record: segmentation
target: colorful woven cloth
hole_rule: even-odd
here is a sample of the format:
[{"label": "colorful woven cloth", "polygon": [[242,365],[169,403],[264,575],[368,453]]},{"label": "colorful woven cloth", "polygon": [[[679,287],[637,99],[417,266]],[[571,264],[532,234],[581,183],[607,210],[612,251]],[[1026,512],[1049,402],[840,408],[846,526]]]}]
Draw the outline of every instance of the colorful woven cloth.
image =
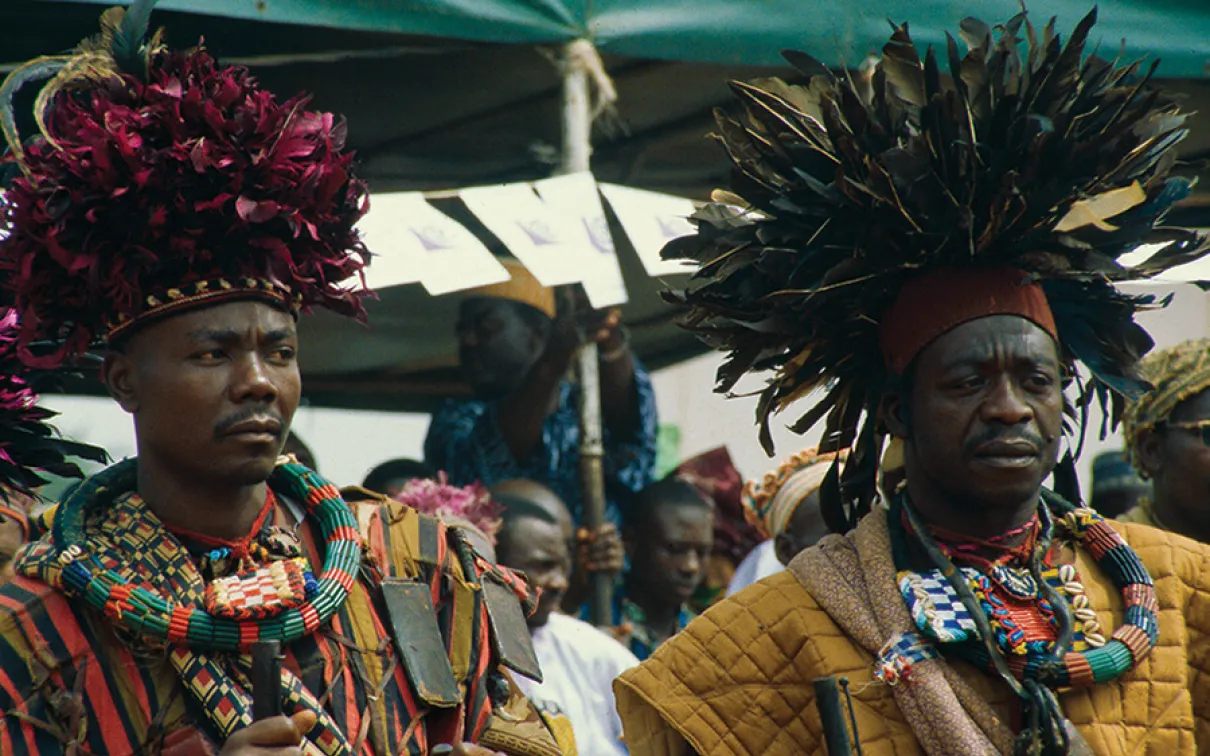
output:
[{"label": "colorful woven cloth", "polygon": [[[283,703],[287,713],[309,708],[321,716],[319,724],[309,735],[315,754],[373,756],[428,753],[433,745],[458,739],[477,740],[490,729],[509,725],[495,716],[491,693],[498,668],[491,625],[478,586],[484,578],[467,553],[440,523],[401,506],[383,505],[370,521],[367,570],[326,627],[284,648]],[[122,756],[156,750],[156,743],[192,729],[214,744],[250,721],[246,655],[197,653],[150,643],[125,631],[114,634],[109,619],[79,603],[71,603],[40,580],[20,576],[0,594],[0,753],[16,756],[88,752]],[[137,497],[122,497],[88,528],[100,569],[195,605],[203,601],[206,586],[187,550],[159,524]],[[419,699],[393,644],[389,620],[376,609],[369,574],[412,579],[428,586],[436,608],[436,621],[464,696],[462,705],[440,710]],[[322,564],[322,540],[309,524],[297,529],[308,565]],[[23,560],[51,570],[52,550],[48,540],[33,546]],[[553,740],[537,739],[533,749],[509,752],[555,755]],[[517,581],[514,590],[528,595],[526,584],[503,570],[497,579]],[[275,526],[291,526],[284,504],[275,514]]]},{"label": "colorful woven cloth", "polygon": [[1140,363],[1140,370],[1153,387],[1129,405],[1123,419],[1123,433],[1135,467],[1139,466],[1138,447],[1142,434],[1166,420],[1180,403],[1210,388],[1210,338],[1189,341],[1151,353]]}]

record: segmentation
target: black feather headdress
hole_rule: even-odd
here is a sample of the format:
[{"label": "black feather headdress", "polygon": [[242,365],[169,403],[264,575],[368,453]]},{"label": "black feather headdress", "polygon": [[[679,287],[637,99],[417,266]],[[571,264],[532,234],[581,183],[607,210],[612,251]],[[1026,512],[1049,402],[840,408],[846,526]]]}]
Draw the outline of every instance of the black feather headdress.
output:
[{"label": "black feather headdress", "polygon": [[0,501],[7,501],[11,492],[32,494],[33,490],[47,482],[40,473],[45,472],[64,477],[83,477],[79,467],[66,458],[72,456],[102,463],[109,461],[106,453],[98,448],[61,438],[48,422],[56,413],[38,405],[38,398],[33,385],[39,377],[38,373],[27,368],[18,357],[16,345],[18,328],[14,311],[0,308]]},{"label": "black feather headdress", "polygon": [[[740,108],[717,112],[718,136],[734,165],[732,191],[720,193],[694,217],[698,233],[669,243],[663,255],[699,264],[687,288],[667,296],[689,309],[683,323],[729,355],[719,372],[718,391],[729,392],[748,371],[774,371],[757,404],[762,443],[771,452],[770,416],[818,389],[824,394],[791,428],[799,433],[826,422],[822,451],[854,446],[843,474],[834,467],[823,493],[833,529],[854,521],[872,501],[877,461],[885,437],[876,412],[890,375],[879,347],[879,323],[906,281],[936,268],[1015,268],[1043,286],[1066,358],[1084,363],[1091,377],[1080,379],[1075,419],[1082,430],[1088,404],[1097,399],[1114,423],[1121,413],[1121,398],[1145,386],[1133,366],[1152,341],[1132,317],[1154,299],[1120,293],[1114,283],[1150,277],[1205,254],[1205,241],[1196,232],[1158,226],[1166,209],[1190,192],[1190,182],[1170,175],[1176,159],[1174,147],[1186,135],[1185,118],[1172,99],[1148,85],[1155,68],[1084,54],[1095,10],[1061,43],[1053,21],[1038,31],[1023,13],[994,29],[970,17],[960,24],[965,55],[951,36],[940,56],[930,47],[922,59],[905,25],[896,28],[869,75],[835,74],[805,53],[785,53],[806,82],[794,85],[777,79],[733,84]],[[1118,259],[1143,244],[1162,245],[1146,262],[1128,267]]]}]

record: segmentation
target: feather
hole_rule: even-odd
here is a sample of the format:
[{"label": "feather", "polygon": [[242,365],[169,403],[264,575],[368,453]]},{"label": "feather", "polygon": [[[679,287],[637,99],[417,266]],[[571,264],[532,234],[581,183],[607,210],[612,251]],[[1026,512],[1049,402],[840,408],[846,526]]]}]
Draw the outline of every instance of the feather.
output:
[{"label": "feather", "polygon": [[[771,80],[733,86],[739,112],[720,117],[719,137],[736,167],[731,191],[754,213],[732,223],[698,223],[698,234],[673,241],[665,253],[700,264],[688,287],[669,298],[688,309],[683,322],[730,355],[721,372],[719,389],[728,391],[748,372],[772,371],[756,410],[762,445],[771,450],[770,416],[811,400],[790,429],[803,434],[823,423],[822,449],[854,446],[842,478],[838,470],[821,495],[830,505],[829,526],[841,529],[869,505],[882,440],[877,407],[889,379],[879,343],[879,323],[907,278],[945,265],[1014,266],[1041,280],[1055,317],[1064,353],[1085,364],[1091,376],[1074,381],[1080,400],[1068,407],[1071,431],[1084,435],[1092,401],[1105,408],[1107,427],[1121,418],[1123,400],[1143,385],[1133,365],[1151,342],[1133,316],[1162,302],[1118,293],[1112,282],[1152,277],[1207,254],[1206,239],[1191,231],[1157,226],[1166,210],[1189,190],[1187,182],[1171,178],[1176,146],[1186,134],[1185,113],[1150,83],[1153,70],[1085,54],[1096,12],[1082,18],[1064,44],[1052,19],[1039,30],[1021,12],[997,27],[965,18],[958,33],[968,50],[964,56],[949,35],[943,52],[917,49],[906,25],[894,26],[866,87],[856,87],[849,76],[834,76],[809,55],[785,55],[809,80],[804,87]],[[1116,262],[1123,253],[1148,242],[1163,245],[1147,261],[1129,268]]]},{"label": "feather", "polygon": [[16,121],[14,110],[14,97],[25,84],[54,77],[66,66],[69,57],[63,56],[37,58],[22,65],[10,73],[0,85],[0,129],[6,142],[14,157],[15,161],[28,176],[28,169],[24,162],[24,150]]},{"label": "feather", "polygon": [[112,57],[119,70],[135,76],[142,81],[146,81],[148,69],[148,42],[147,38],[151,12],[158,0],[134,0],[122,16],[120,23],[114,31],[110,48]]}]

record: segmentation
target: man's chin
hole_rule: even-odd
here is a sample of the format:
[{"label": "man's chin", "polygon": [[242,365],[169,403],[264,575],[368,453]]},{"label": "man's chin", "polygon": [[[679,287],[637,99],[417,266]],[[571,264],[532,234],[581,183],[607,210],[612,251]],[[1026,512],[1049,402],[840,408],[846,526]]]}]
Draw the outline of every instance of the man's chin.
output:
[{"label": "man's chin", "polygon": [[255,457],[233,462],[229,467],[229,473],[228,477],[231,482],[247,486],[256,485],[266,482],[271,476],[276,467],[277,455],[271,456]]}]

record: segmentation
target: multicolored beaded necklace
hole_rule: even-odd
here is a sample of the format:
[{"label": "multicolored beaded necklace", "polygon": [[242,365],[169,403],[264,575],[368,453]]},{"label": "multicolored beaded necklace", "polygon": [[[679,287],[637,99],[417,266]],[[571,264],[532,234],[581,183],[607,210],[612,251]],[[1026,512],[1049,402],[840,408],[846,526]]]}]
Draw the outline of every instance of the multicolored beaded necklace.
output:
[{"label": "multicolored beaded necklace", "polygon": [[[906,554],[909,538],[921,546],[956,597],[973,626],[968,633],[955,623],[958,632],[947,638],[934,637],[942,649],[978,667],[999,674],[1023,701],[1027,724],[1017,743],[1022,752],[1066,753],[1069,741],[1079,737],[1062,716],[1051,688],[1088,686],[1116,679],[1141,661],[1158,640],[1157,604],[1153,582],[1138,556],[1100,516],[1088,508],[1077,508],[1048,491],[1043,491],[1036,542],[1027,560],[1027,571],[1038,591],[1035,599],[1049,604],[1055,641],[1020,645],[1020,638],[1011,638],[1002,622],[995,628],[996,606],[988,597],[995,594],[986,575],[971,568],[958,568],[915,513],[904,491],[893,499],[888,519],[896,568],[900,575],[911,572]],[[1069,564],[1056,569],[1062,584],[1074,583],[1066,592],[1072,599],[1063,598],[1043,575],[1043,565],[1056,525],[1088,553],[1121,593],[1125,605],[1124,622],[1106,641],[1096,632],[1095,617]],[[1073,614],[1083,625],[1086,650],[1073,650]],[[1090,636],[1104,642],[1097,646]],[[929,635],[926,622],[920,625]]]},{"label": "multicolored beaded necklace", "polygon": [[303,559],[281,561],[209,583],[204,607],[182,605],[142,586],[136,586],[114,571],[105,568],[88,550],[85,522],[115,499],[134,489],[138,462],[132,458],[87,479],[60,507],[51,530],[59,567],[43,577],[69,597],[78,597],[120,626],[140,636],[199,651],[242,651],[258,640],[278,640],[286,644],[315,632],[343,605],[359,571],[362,556],[361,541],[355,517],[334,486],[309,469],[292,462],[278,465],[270,479],[270,488],[300,503],[317,523],[325,543],[324,569],[317,580],[309,574]]}]

